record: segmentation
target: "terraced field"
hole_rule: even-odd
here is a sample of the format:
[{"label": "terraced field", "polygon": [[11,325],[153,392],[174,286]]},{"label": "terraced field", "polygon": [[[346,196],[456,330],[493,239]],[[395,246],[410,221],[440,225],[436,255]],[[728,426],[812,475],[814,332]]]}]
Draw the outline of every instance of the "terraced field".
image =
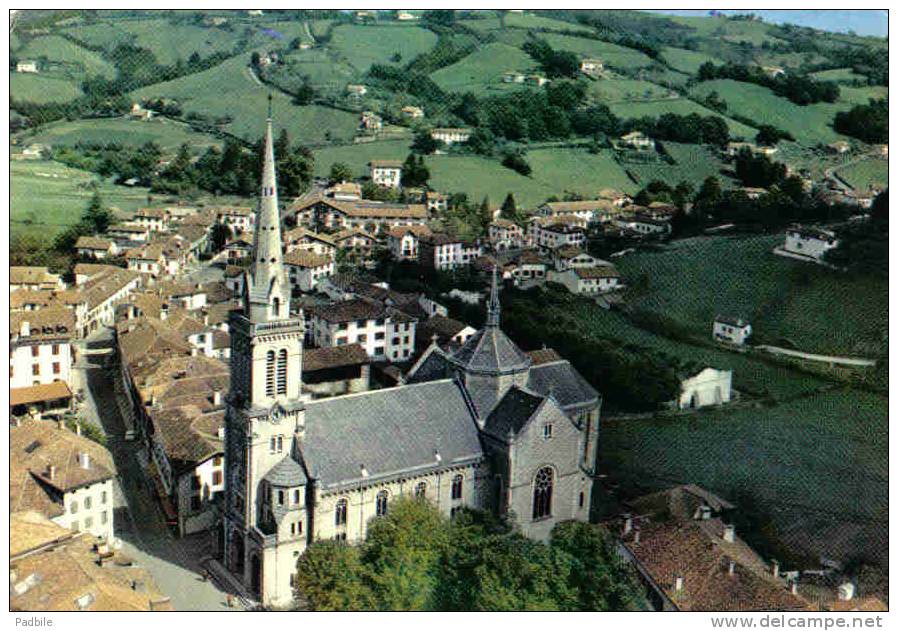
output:
[{"label": "terraced field", "polygon": [[[180,101],[185,113],[193,112],[214,117],[230,117],[231,121],[221,126],[224,130],[247,139],[255,139],[261,136],[267,111],[267,99],[270,89],[254,80],[248,67],[249,54],[236,56],[206,71],[185,76],[174,80],[145,87],[133,92],[132,97],[140,99],[163,97],[172,98]],[[294,106],[284,94],[276,91],[272,94],[274,101],[275,123],[278,128],[286,128],[293,138],[301,138],[305,144],[323,143],[330,139],[335,141],[351,139],[357,126],[357,116],[351,113],[316,105]]]},{"label": "terraced field", "polygon": [[[414,26],[376,26],[342,25],[334,29],[329,48],[336,52],[358,71],[364,73],[374,64],[398,65],[407,63],[420,54],[428,51],[436,44],[437,38],[436,34],[429,30]],[[398,54],[398,59],[393,58]]]}]

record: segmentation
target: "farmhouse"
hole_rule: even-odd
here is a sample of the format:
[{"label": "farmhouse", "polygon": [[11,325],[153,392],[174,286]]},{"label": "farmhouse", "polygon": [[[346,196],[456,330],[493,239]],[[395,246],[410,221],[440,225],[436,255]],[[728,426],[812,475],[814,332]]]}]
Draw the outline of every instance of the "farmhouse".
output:
[{"label": "farmhouse", "polygon": [[424,111],[421,107],[408,105],[401,108],[401,114],[404,118],[415,119],[424,118]]},{"label": "farmhouse", "polygon": [[524,83],[527,76],[523,73],[515,71],[505,71],[502,76],[502,81],[505,83]]},{"label": "farmhouse", "polygon": [[782,76],[786,74],[785,70],[781,67],[775,66],[762,66],[762,70],[768,77],[772,78],[776,78]]},{"label": "farmhouse", "polygon": [[738,345],[743,345],[752,332],[751,324],[739,318],[718,315],[713,322],[712,335],[715,340],[727,342]]},{"label": "farmhouse", "polygon": [[620,143],[624,146],[639,150],[649,150],[654,148],[654,140],[643,133],[639,131],[633,131],[620,137]]},{"label": "farmhouse", "polygon": [[346,91],[350,96],[354,96],[359,97],[367,94],[367,90],[366,86],[359,84],[348,84],[346,87]]},{"label": "farmhouse", "polygon": [[843,140],[839,140],[828,144],[827,147],[830,152],[838,154],[842,154],[846,153],[851,150],[851,146],[848,142]]},{"label": "farmhouse", "polygon": [[731,401],[732,370],[719,370],[711,367],[707,367],[696,374],[681,376],[679,393],[677,398],[673,403],[675,407],[682,410],[722,404]]},{"label": "farmhouse", "polygon": [[612,264],[601,264],[588,267],[571,267],[562,272],[548,271],[548,280],[562,284],[572,293],[587,295],[592,295],[604,293],[617,289],[620,285],[620,274]]},{"label": "farmhouse", "polygon": [[365,111],[361,113],[360,120],[360,128],[370,131],[380,131],[383,126],[383,121],[381,116],[372,111]]},{"label": "farmhouse", "polygon": [[773,146],[758,145],[750,142],[731,142],[727,144],[726,154],[731,157],[734,157],[740,153],[743,149],[746,149],[755,155],[773,156],[778,151],[777,147]]},{"label": "farmhouse", "polygon": [[541,87],[546,84],[550,82],[550,80],[544,76],[535,74],[526,75],[525,82],[527,85],[531,85],[537,87]]},{"label": "farmhouse", "polygon": [[832,231],[809,227],[795,226],[790,227],[786,231],[785,245],[774,250],[777,254],[816,261],[821,261],[826,253],[839,245],[839,241]]},{"label": "farmhouse", "polygon": [[580,65],[580,72],[587,75],[596,75],[601,74],[604,70],[604,64],[602,60],[594,58],[586,58],[581,60]]},{"label": "farmhouse", "polygon": [[38,73],[39,71],[38,66],[36,61],[28,60],[25,60],[17,62],[16,67],[16,72],[21,73]]},{"label": "farmhouse", "polygon": [[374,160],[368,163],[371,179],[375,184],[389,188],[399,189],[401,185],[401,179],[403,162],[396,160]]},{"label": "farmhouse", "polygon": [[430,132],[433,139],[441,141],[448,146],[457,143],[463,143],[468,141],[473,131],[468,128],[435,128]]}]

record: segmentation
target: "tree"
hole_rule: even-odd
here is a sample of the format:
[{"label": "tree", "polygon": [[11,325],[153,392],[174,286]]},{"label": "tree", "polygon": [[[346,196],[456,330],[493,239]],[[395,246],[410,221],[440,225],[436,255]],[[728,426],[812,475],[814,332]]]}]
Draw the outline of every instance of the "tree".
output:
[{"label": "tree", "polygon": [[532,169],[523,156],[518,153],[507,153],[502,161],[502,165],[508,168],[516,171],[522,175],[529,176],[532,171]]},{"label": "tree", "polygon": [[509,192],[506,197],[501,206],[501,216],[506,219],[513,221],[517,219],[517,211],[515,199],[513,193]]},{"label": "tree", "polygon": [[403,164],[402,170],[401,185],[404,187],[421,187],[425,186],[430,176],[430,173],[424,162],[423,156],[416,156],[412,153],[410,153]]},{"label": "tree", "polygon": [[700,209],[708,209],[718,204],[721,198],[721,188],[719,180],[713,176],[709,176],[703,182],[699,190],[694,199],[695,206]]},{"label": "tree", "polygon": [[350,168],[346,163],[340,162],[336,162],[331,165],[329,178],[330,178],[331,183],[337,183],[351,181],[352,179],[352,172]]},{"label": "tree", "polygon": [[86,224],[91,232],[98,234],[105,233],[108,228],[111,224],[114,218],[110,209],[105,206],[99,192],[95,191],[82,217],[82,222]]},{"label": "tree", "polygon": [[223,250],[228,241],[233,238],[233,233],[230,227],[225,223],[216,223],[212,226],[210,237],[213,250],[216,252]]},{"label": "tree", "polygon": [[838,112],[834,119],[834,128],[837,132],[851,136],[870,143],[888,143],[888,102],[885,98],[880,100],[871,100],[868,105],[858,105],[846,112]]},{"label": "tree", "polygon": [[443,142],[432,137],[429,131],[423,130],[416,132],[411,147],[413,152],[423,155],[428,155],[433,153],[442,147],[444,143]]},{"label": "tree", "polygon": [[360,549],[343,542],[324,540],[314,542],[307,548],[298,561],[296,591],[298,598],[305,599],[312,610],[319,611],[360,611],[372,609],[374,604],[373,596],[367,581],[368,574],[360,558]]},{"label": "tree", "polygon": [[790,134],[771,125],[764,124],[758,127],[758,133],[756,134],[755,141],[760,145],[771,146],[775,145],[781,140],[794,140],[794,137]]}]

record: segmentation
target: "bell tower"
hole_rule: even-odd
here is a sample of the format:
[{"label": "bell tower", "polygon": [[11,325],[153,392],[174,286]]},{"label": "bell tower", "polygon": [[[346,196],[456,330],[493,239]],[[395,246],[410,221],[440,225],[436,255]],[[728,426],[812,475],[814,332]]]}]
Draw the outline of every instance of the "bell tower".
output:
[{"label": "bell tower", "polygon": [[304,403],[301,393],[304,322],[301,314],[292,315],[290,311],[291,289],[283,269],[280,218],[278,208],[270,97],[264,148],[264,160],[254,225],[254,249],[252,263],[245,276],[243,309],[230,312],[229,327],[231,342],[231,382],[226,411],[225,450],[226,487],[223,520],[225,538],[224,563],[246,585],[254,589],[263,582],[253,572],[260,571],[257,560],[261,557],[253,548],[259,540],[264,487],[263,479],[273,466],[291,455],[294,434],[303,427]]}]

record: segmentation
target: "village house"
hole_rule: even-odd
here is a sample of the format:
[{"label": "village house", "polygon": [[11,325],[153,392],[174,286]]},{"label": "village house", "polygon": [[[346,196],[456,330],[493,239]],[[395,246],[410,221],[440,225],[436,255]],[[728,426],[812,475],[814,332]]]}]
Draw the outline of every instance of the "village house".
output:
[{"label": "village house", "polygon": [[415,226],[404,226],[391,229],[387,234],[387,245],[392,258],[397,261],[410,260],[418,260],[419,248],[419,238],[431,235],[431,230],[425,225],[417,225]]},{"label": "village house", "polygon": [[712,331],[712,335],[715,340],[720,341],[727,342],[738,345],[744,345],[747,339],[752,333],[752,328],[749,322],[739,318],[718,315],[713,322]]},{"label": "village house", "polygon": [[429,212],[443,212],[448,210],[448,196],[438,192],[429,190],[425,192],[425,203],[426,207]]},{"label": "village house", "polygon": [[574,246],[565,246],[556,249],[551,252],[556,271],[562,272],[571,269],[588,267],[592,267],[600,263],[605,264],[606,262],[597,259],[581,249]]},{"label": "village house", "polygon": [[12,414],[39,417],[44,414],[68,411],[71,407],[73,378],[71,369],[75,358],[72,346],[72,340],[75,334],[75,317],[72,311],[59,306],[36,310],[10,313],[10,365],[9,372],[10,394],[10,409]]},{"label": "village house", "polygon": [[369,356],[376,361],[406,361],[413,355],[415,348],[415,338],[416,320],[398,309],[386,306],[382,303],[364,298],[357,298],[326,305],[309,307],[305,312],[312,326],[308,332],[312,341],[319,347],[330,347],[356,343],[362,345]]},{"label": "village house", "polygon": [[335,272],[334,259],[330,256],[302,250],[295,250],[285,255],[283,261],[291,286],[303,292],[310,292],[315,290],[321,278],[331,275]]},{"label": "village house", "polygon": [[155,114],[153,110],[144,108],[140,103],[133,103],[129,112],[129,117],[136,120],[145,121],[151,120]]},{"label": "village house", "polygon": [[748,199],[755,200],[768,193],[768,189],[757,187],[740,187],[738,190],[745,195]]},{"label": "village house", "polygon": [[39,71],[37,62],[32,60],[23,60],[16,63],[16,72],[21,73],[38,73]]},{"label": "village house", "polygon": [[87,236],[80,236],[76,242],[75,246],[78,257],[100,260],[117,255],[119,251],[117,244],[113,241],[99,237]]},{"label": "village house", "polygon": [[399,189],[401,185],[402,168],[403,164],[400,160],[372,160],[368,164],[371,180],[377,185],[389,188]]},{"label": "village house", "polygon": [[423,235],[419,237],[419,252],[418,259],[421,265],[442,271],[450,270],[469,265],[484,252],[480,243],[466,241],[452,237],[444,233],[434,233],[429,235]]},{"label": "village house", "polygon": [[366,257],[370,255],[372,251],[381,245],[380,240],[374,235],[368,233],[360,228],[350,228],[341,230],[330,235],[339,250],[358,256]]},{"label": "village house", "polygon": [[141,284],[141,278],[139,274],[120,268],[114,268],[113,270],[95,275],[81,286],[81,293],[86,304],[86,311],[83,322],[78,325],[82,337],[86,337],[101,326],[113,326],[116,307],[129,298],[130,294],[139,288]]},{"label": "village house", "polygon": [[491,245],[494,250],[498,251],[521,248],[524,243],[524,232],[522,227],[511,221],[499,218],[495,220],[488,225],[488,237]]},{"label": "village house", "polygon": [[381,116],[372,111],[363,111],[360,116],[360,128],[367,131],[371,131],[375,132],[380,131],[383,127],[383,120]]},{"label": "village house", "polygon": [[583,247],[586,243],[586,232],[583,227],[571,225],[567,223],[557,222],[553,218],[533,217],[530,222],[530,244],[543,252],[566,246]]},{"label": "village house", "polygon": [[370,387],[370,359],[364,347],[357,343],[334,347],[312,348],[304,349],[303,358],[303,375],[302,390],[314,400],[324,398],[368,391]]},{"label": "village house", "polygon": [[297,224],[310,227],[318,231],[325,229],[338,230],[344,228],[361,228],[375,236],[394,227],[426,224],[428,214],[425,206],[418,204],[387,203],[364,200],[353,202],[342,202],[316,195],[301,199],[290,208],[290,212],[294,214]]},{"label": "village house", "polygon": [[762,66],[762,70],[767,76],[771,78],[776,78],[785,75],[785,71],[782,67],[774,66]]},{"label": "village house", "polygon": [[525,82],[526,76],[524,73],[516,71],[505,71],[502,76],[502,81],[505,83],[517,83],[521,84]]},{"label": "village house", "polygon": [[621,217],[614,220],[614,225],[618,228],[623,231],[632,233],[636,235],[666,235],[671,233],[671,224],[669,219],[657,219],[653,218],[648,214],[637,213],[631,216]]},{"label": "village house", "polygon": [[226,260],[227,264],[238,264],[242,261],[244,261],[251,257],[252,249],[252,242],[242,234],[227,241],[220,255]]},{"label": "village house", "polygon": [[542,75],[534,74],[530,74],[525,77],[525,84],[537,87],[541,87],[546,84],[550,82],[550,80]]},{"label": "village house", "polygon": [[231,230],[233,235],[246,234],[252,234],[254,229],[253,220],[252,209],[248,207],[217,207],[212,210],[218,223],[226,224]]},{"label": "village house", "polygon": [[460,321],[441,315],[435,315],[417,325],[416,342],[418,348],[422,350],[427,348],[431,342],[435,342],[444,350],[457,349],[466,343],[478,330]]},{"label": "village house", "polygon": [[355,201],[362,199],[362,188],[360,184],[356,182],[339,182],[325,190],[325,195],[339,201]]},{"label": "village house", "polygon": [[401,108],[401,114],[403,118],[414,119],[419,119],[424,117],[424,110],[420,107],[408,105]]},{"label": "village house", "polygon": [[711,367],[707,367],[695,374],[685,374],[680,376],[680,389],[676,399],[672,402],[673,406],[681,410],[697,408],[724,404],[730,401],[732,396],[732,370],[719,370]]},{"label": "village house", "polygon": [[580,63],[580,72],[587,75],[593,76],[602,74],[604,71],[604,64],[602,60],[594,58],[583,58]]},{"label": "village house", "polygon": [[433,128],[430,134],[433,139],[443,142],[445,145],[450,146],[453,144],[467,142],[472,134],[472,130],[468,128]]},{"label": "village house", "polygon": [[76,287],[81,287],[90,280],[101,275],[123,269],[117,266],[109,264],[93,263],[77,263],[73,269]]},{"label": "village house", "polygon": [[774,146],[758,145],[754,143],[746,142],[728,142],[726,150],[726,154],[731,157],[735,157],[737,155],[744,149],[748,149],[752,154],[757,155],[772,156],[779,150]]},{"label": "village house", "polygon": [[102,445],[81,435],[80,428],[73,431],[65,428],[61,421],[20,420],[12,423],[9,429],[10,453],[10,512],[34,511],[50,519],[54,523],[73,532],[87,533],[111,543],[114,538],[113,486],[116,470],[111,455]]},{"label": "village house", "polygon": [[20,289],[30,289],[34,290],[49,289],[65,289],[65,284],[59,274],[50,273],[47,267],[10,266],[9,271],[9,284],[10,292]]},{"label": "village house", "polygon": [[548,264],[537,252],[530,250],[526,250],[506,265],[505,269],[511,278],[515,286],[519,286],[535,282],[541,283],[545,280],[548,270]]},{"label": "village house", "polygon": [[170,216],[165,208],[140,208],[135,213],[132,219],[132,224],[144,227],[151,232],[164,232],[168,230],[170,220]]},{"label": "village house", "polygon": [[114,548],[110,540],[96,537],[87,532],[75,532],[52,521],[42,511],[23,508],[10,514],[10,577],[9,606],[11,611],[96,612],[173,611],[170,598],[162,594],[148,571],[134,563],[130,557]]},{"label": "village house", "polygon": [[359,84],[348,84],[346,87],[346,91],[348,95],[355,97],[359,97],[363,96],[367,94],[367,90],[366,86]]},{"label": "village house", "polygon": [[838,154],[843,154],[848,152],[851,150],[851,146],[848,142],[843,140],[839,140],[828,144],[827,147],[830,152]]},{"label": "village house", "polygon": [[620,287],[620,274],[614,266],[609,264],[602,264],[589,267],[571,267],[562,272],[548,271],[547,280],[564,285],[571,293],[587,295],[595,295],[612,291]]},{"label": "village house", "polygon": [[299,226],[284,233],[283,238],[285,253],[288,253],[297,250],[309,251],[315,254],[324,255],[332,258],[335,255],[337,247],[331,235],[313,232],[302,226]]},{"label": "village house", "polygon": [[121,241],[125,243],[142,243],[149,240],[150,230],[145,226],[124,223],[111,226],[106,230],[105,236],[116,241]]},{"label": "village house", "polygon": [[620,143],[622,146],[638,150],[650,150],[654,148],[654,140],[638,130],[636,130],[620,136]]},{"label": "village house", "polygon": [[413,21],[419,18],[413,14],[406,11],[398,11],[395,18],[399,21]]},{"label": "village house", "polygon": [[590,200],[559,202],[547,202],[537,208],[536,215],[543,217],[559,219],[568,216],[574,216],[588,223],[606,223],[621,215],[623,205],[621,201],[628,198],[622,197],[605,198]]},{"label": "village house", "polygon": [[797,225],[786,229],[784,245],[776,248],[774,252],[784,256],[818,262],[823,261],[825,253],[839,246],[839,241],[833,231]]},{"label": "village house", "polygon": [[619,552],[637,571],[653,608],[660,611],[804,611],[812,609],[809,602],[799,595],[796,579],[787,578],[776,561],[766,562],[737,535],[731,516],[736,507],[718,496],[694,485],[684,485],[638,498],[627,503],[628,512],[621,516]]},{"label": "village house", "polygon": [[186,310],[193,311],[205,307],[208,303],[206,290],[198,284],[181,280],[177,281],[163,282],[157,283],[153,288],[156,294],[166,301],[172,307],[179,307]]},{"label": "village house", "polygon": [[22,159],[36,160],[42,158],[45,151],[47,151],[51,148],[49,146],[41,143],[32,143],[23,149],[20,155]]}]

